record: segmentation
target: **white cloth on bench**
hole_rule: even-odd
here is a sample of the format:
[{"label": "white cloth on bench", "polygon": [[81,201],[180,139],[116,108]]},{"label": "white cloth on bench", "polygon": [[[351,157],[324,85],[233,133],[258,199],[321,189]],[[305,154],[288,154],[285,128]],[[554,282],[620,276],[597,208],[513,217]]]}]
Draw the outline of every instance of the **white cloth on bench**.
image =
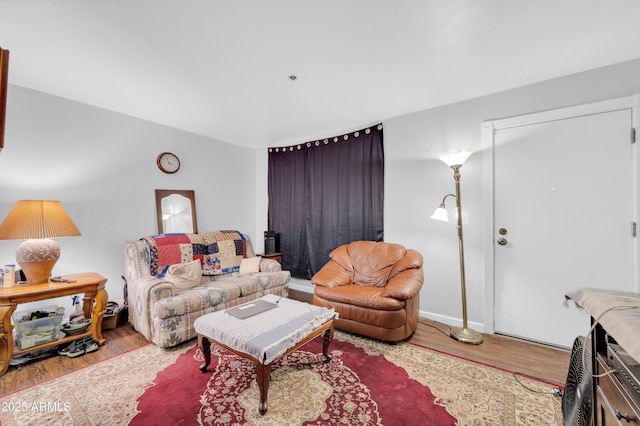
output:
[{"label": "white cloth on bench", "polygon": [[584,310],[593,318],[599,321],[602,326],[617,342],[631,357],[640,362],[640,293],[635,293],[589,288],[580,288],[566,293],[565,298],[573,301],[578,308]]},{"label": "white cloth on bench", "polygon": [[203,335],[235,350],[250,355],[266,366],[272,362],[315,330],[330,320],[337,317],[337,313],[333,310],[273,295],[267,295],[260,298],[266,301],[279,304],[277,307],[245,319],[239,319],[223,311],[214,312],[201,316],[195,321],[194,326],[197,333]]}]

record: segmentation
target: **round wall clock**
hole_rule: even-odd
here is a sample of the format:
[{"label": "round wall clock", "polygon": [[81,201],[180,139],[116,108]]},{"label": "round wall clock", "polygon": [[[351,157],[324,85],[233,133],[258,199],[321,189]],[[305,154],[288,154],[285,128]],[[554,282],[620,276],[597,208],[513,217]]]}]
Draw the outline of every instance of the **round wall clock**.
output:
[{"label": "round wall clock", "polygon": [[174,154],[170,152],[164,152],[159,154],[157,158],[157,165],[162,172],[170,174],[174,173],[178,171],[180,167],[180,161],[178,157]]}]

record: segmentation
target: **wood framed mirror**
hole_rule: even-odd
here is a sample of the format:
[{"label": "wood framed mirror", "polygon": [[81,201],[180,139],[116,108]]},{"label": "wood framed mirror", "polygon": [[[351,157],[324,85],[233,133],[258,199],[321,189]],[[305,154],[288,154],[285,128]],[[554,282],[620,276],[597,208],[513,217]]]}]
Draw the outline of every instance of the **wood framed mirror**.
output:
[{"label": "wood framed mirror", "polygon": [[197,220],[196,213],[195,194],[193,190],[167,190],[155,189],[157,215],[158,229],[158,234],[173,233],[197,233]]},{"label": "wood framed mirror", "polygon": [[4,147],[5,122],[6,116],[6,108],[8,84],[9,51],[0,48],[0,152]]}]

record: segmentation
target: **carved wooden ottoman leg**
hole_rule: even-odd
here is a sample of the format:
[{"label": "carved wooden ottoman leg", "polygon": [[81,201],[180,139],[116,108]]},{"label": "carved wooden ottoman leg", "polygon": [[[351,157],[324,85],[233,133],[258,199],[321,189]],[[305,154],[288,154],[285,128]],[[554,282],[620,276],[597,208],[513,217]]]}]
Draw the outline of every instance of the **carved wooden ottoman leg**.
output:
[{"label": "carved wooden ottoman leg", "polygon": [[266,365],[257,363],[257,379],[259,388],[260,396],[259,411],[262,416],[267,412],[268,408],[267,395],[268,397],[269,384],[271,368],[270,364]]},{"label": "carved wooden ottoman leg", "polygon": [[202,372],[206,372],[207,368],[211,361],[211,350],[210,348],[211,344],[207,337],[202,335],[198,334],[198,343],[203,353],[204,357],[204,362],[199,368]]},{"label": "carved wooden ottoman leg", "polygon": [[324,332],[323,337],[323,354],[325,358],[325,363],[327,363],[331,361],[332,357],[329,353],[328,350],[330,344],[333,338],[333,332],[334,330],[332,325],[331,328],[328,329]]}]

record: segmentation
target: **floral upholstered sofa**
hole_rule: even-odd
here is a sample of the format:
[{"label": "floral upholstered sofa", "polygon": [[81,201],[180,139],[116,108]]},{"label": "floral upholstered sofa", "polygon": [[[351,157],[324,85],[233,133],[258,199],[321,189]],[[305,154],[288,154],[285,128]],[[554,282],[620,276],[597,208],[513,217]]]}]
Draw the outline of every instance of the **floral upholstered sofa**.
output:
[{"label": "floral upholstered sofa", "polygon": [[193,324],[197,318],[207,313],[224,309],[257,299],[267,294],[275,294],[284,297],[288,296],[289,271],[282,271],[280,263],[274,260],[256,257],[249,239],[238,231],[214,231],[196,234],[164,234],[146,237],[133,241],[126,241],[124,245],[125,265],[125,279],[127,287],[129,319],[134,328],[159,347],[171,347],[197,336]]}]

